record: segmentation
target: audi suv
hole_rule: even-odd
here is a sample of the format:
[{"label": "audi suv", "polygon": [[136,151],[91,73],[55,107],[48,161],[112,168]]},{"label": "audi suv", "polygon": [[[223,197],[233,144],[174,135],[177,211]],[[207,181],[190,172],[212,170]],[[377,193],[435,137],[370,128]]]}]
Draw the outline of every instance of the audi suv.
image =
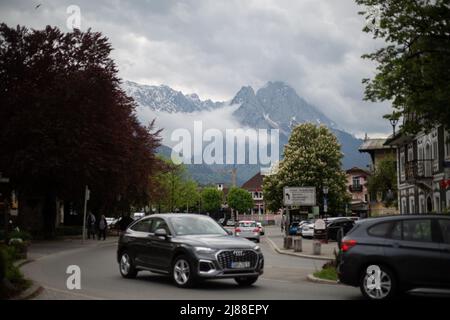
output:
[{"label": "audi suv", "polygon": [[264,258],[259,247],[249,240],[231,235],[215,221],[207,216],[196,214],[155,214],[136,221],[129,226],[125,233],[120,236],[118,245],[117,258],[121,275],[126,278],[134,278],[141,271],[149,271],[170,276],[178,287],[191,287],[200,280],[224,278],[234,278],[237,283],[242,286],[248,286],[253,284],[263,272],[264,264]]}]

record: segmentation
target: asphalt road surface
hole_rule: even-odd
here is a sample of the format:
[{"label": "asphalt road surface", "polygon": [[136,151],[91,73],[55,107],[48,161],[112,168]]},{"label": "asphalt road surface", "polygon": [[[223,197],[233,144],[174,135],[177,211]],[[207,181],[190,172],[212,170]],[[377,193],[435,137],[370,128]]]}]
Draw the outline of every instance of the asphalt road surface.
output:
[{"label": "asphalt road surface", "polygon": [[[252,287],[244,288],[238,287],[233,279],[205,281],[195,288],[191,289],[182,289],[175,287],[169,277],[141,271],[136,279],[125,279],[121,277],[116,260],[116,243],[111,241],[99,244],[91,240],[88,245],[82,246],[78,243],[37,244],[30,252],[35,261],[22,267],[25,275],[43,286],[45,290],[35,299],[180,299],[196,299],[200,300],[217,299],[249,299],[253,300],[266,299],[362,299],[358,289],[341,285],[333,285],[312,283],[306,280],[307,275],[322,267],[324,261],[299,258],[276,253],[263,238],[261,245],[265,258],[265,272]],[[68,290],[66,284],[68,276],[66,272],[68,265],[78,265],[81,270],[81,290]]]}]

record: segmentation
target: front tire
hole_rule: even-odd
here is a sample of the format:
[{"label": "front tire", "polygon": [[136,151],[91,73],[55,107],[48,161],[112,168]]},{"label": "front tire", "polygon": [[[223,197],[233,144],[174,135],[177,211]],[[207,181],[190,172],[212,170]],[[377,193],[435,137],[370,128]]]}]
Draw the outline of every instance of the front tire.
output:
[{"label": "front tire", "polygon": [[193,266],[188,257],[184,255],[179,255],[181,256],[176,257],[173,263],[172,268],[172,277],[175,284],[179,287],[183,288],[187,288],[191,287],[195,285],[195,275]]},{"label": "front tire", "polygon": [[[364,269],[361,275],[360,280],[360,288],[361,292],[366,299],[375,300],[385,300],[392,299],[397,293],[397,281],[393,272],[385,266],[371,265]],[[379,267],[379,283],[377,284],[375,280],[378,276],[378,274],[375,279],[369,275],[368,269],[371,267]]]},{"label": "front tire", "polygon": [[241,286],[250,286],[254,284],[258,279],[258,277],[256,276],[254,277],[238,277],[234,278],[238,285]]},{"label": "front tire", "polygon": [[126,251],[121,254],[119,262],[119,269],[122,276],[122,277],[127,278],[134,278],[136,277],[138,272],[135,267],[134,262],[134,261],[128,252],[127,253]]}]

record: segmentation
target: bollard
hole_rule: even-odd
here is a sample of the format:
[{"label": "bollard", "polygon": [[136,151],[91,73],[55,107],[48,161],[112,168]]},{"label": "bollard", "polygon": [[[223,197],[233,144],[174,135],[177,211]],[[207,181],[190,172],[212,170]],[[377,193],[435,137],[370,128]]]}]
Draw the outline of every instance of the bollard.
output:
[{"label": "bollard", "polygon": [[284,238],[284,249],[291,249],[292,247],[292,238],[291,236],[287,236],[285,237]]},{"label": "bollard", "polygon": [[316,240],[314,240],[313,243],[313,254],[316,255],[321,255],[321,242]]},{"label": "bollard", "polygon": [[302,252],[302,241],[301,237],[297,237],[299,238],[294,239],[294,252]]}]

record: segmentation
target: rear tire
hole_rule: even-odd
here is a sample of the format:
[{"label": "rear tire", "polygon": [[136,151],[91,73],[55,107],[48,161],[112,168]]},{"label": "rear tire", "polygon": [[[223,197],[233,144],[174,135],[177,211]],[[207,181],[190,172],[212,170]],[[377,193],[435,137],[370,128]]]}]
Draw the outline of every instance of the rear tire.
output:
[{"label": "rear tire", "polygon": [[185,288],[189,288],[194,286],[196,282],[196,277],[193,265],[187,256],[183,255],[178,255],[174,260],[172,266],[172,278],[174,282],[178,287]]},{"label": "rear tire", "polygon": [[136,277],[138,272],[135,267],[133,258],[131,256],[128,252],[125,251],[121,253],[121,254],[119,262],[119,269],[122,276],[122,277],[127,278],[134,278]]},{"label": "rear tire", "polygon": [[[375,265],[375,264],[366,267],[362,272],[360,278],[360,288],[361,292],[366,299],[373,300],[386,300],[391,299],[396,296],[397,292],[397,280],[393,272],[388,268],[382,265]],[[378,267],[380,271],[379,279],[380,281],[378,289],[375,282],[375,278],[370,279],[372,278],[368,273],[368,268],[373,266]]]},{"label": "rear tire", "polygon": [[238,285],[243,287],[247,286],[251,286],[252,285],[258,280],[258,276],[253,276],[255,277],[238,277],[234,278]]}]

